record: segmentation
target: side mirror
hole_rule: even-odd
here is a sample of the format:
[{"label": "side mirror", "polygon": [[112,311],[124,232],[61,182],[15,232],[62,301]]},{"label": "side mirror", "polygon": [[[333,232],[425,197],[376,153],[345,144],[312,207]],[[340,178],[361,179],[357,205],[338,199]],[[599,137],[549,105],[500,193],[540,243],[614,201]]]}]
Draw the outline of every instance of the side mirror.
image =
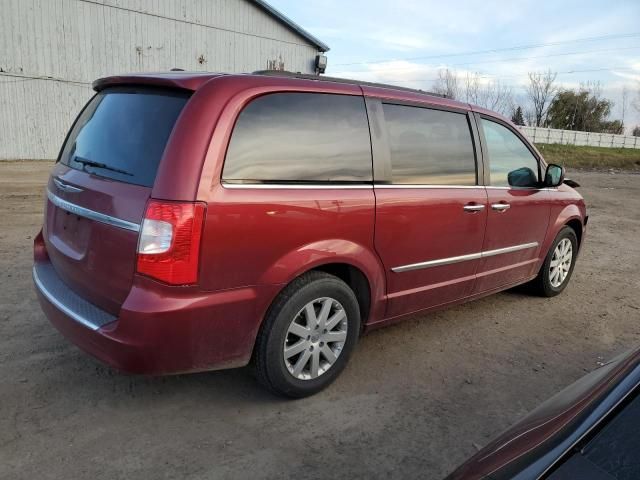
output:
[{"label": "side mirror", "polygon": [[534,171],[527,167],[521,167],[508,173],[507,178],[509,186],[518,187],[531,187],[539,185],[537,175]]},{"label": "side mirror", "polygon": [[545,175],[544,182],[545,187],[557,187],[563,183],[565,178],[565,171],[564,167],[554,164],[548,164]]}]

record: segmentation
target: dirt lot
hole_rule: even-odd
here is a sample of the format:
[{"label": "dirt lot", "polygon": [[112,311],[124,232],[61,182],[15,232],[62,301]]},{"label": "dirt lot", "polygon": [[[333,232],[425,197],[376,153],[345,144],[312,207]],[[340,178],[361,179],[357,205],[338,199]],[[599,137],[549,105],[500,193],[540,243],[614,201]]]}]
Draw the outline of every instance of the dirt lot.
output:
[{"label": "dirt lot", "polygon": [[384,329],[363,337],[347,369],[334,386],[313,398],[286,402],[260,390],[246,369],[162,378],[127,376],[113,371],[79,351],[50,326],[39,309],[31,284],[31,242],[41,223],[44,185],[49,164],[30,162],[0,163],[0,379],[0,479],[121,478],[412,478],[441,478],[478,448],[547,397],[612,356],[640,343],[640,174],[579,173],[570,175],[582,183],[591,218],[586,245],[567,291],[556,299],[539,299],[511,291]]}]

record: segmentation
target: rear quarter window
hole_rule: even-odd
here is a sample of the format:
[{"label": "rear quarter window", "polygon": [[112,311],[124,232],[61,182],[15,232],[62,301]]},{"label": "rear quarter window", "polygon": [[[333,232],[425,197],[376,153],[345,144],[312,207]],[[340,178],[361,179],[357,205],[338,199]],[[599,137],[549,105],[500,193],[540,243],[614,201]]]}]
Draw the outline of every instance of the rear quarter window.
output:
[{"label": "rear quarter window", "polygon": [[189,93],[177,91],[146,88],[108,88],[93,97],[78,118],[70,133],[60,157],[60,162],[73,168],[103,177],[123,182],[149,187],[153,186],[159,163],[177,119],[189,97]]},{"label": "rear quarter window", "polygon": [[372,167],[370,141],[364,99],[358,96],[312,93],[291,93],[269,94],[255,99],[240,113],[230,140],[222,176],[223,181],[230,183],[291,183],[360,182],[372,180]]}]

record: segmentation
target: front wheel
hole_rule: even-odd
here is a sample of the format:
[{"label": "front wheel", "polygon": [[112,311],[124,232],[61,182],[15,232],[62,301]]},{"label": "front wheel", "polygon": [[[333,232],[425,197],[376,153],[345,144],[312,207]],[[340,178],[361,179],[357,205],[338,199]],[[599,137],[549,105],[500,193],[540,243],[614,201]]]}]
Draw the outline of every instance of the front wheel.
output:
[{"label": "front wheel", "polygon": [[575,232],[572,228],[566,226],[561,229],[553,243],[548,253],[537,277],[532,281],[532,285],[537,293],[546,297],[552,297],[557,295],[562,292],[567,285],[572,274],[575,264],[577,256],[577,248],[578,244]]},{"label": "front wheel", "polygon": [[277,394],[296,398],[311,395],[323,389],[336,379],[345,366],[358,338],[360,327],[360,315],[358,303],[354,293],[346,283],[331,274],[314,271],[303,275],[291,283],[277,298],[269,311],[256,341],[255,364],[258,381]]}]

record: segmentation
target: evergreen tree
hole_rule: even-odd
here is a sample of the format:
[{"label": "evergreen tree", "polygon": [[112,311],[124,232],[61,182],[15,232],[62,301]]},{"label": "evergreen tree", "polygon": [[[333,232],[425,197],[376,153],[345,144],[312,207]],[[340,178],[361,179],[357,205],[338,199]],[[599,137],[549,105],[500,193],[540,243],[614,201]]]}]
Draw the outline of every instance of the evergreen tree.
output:
[{"label": "evergreen tree", "polygon": [[524,118],[522,110],[520,106],[518,106],[514,112],[511,119],[513,123],[520,126],[524,126],[525,124]]}]

